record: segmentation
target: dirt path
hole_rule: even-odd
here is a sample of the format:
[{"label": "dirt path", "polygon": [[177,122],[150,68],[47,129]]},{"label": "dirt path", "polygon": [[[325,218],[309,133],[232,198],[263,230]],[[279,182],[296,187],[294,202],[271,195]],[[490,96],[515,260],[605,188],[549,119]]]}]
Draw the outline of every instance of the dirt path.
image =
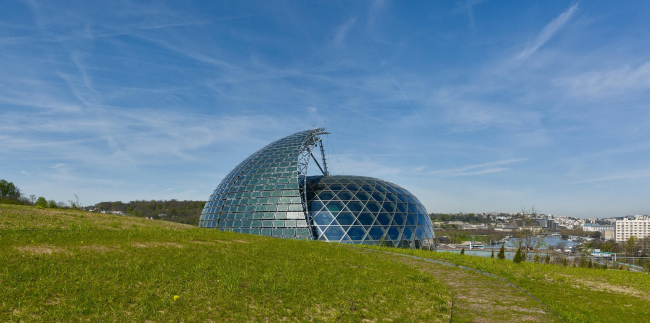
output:
[{"label": "dirt path", "polygon": [[532,299],[521,291],[516,289],[504,282],[469,270],[428,262],[418,259],[392,254],[385,254],[394,260],[414,267],[431,274],[447,285],[453,296],[452,322],[555,322],[559,321],[538,302]]}]

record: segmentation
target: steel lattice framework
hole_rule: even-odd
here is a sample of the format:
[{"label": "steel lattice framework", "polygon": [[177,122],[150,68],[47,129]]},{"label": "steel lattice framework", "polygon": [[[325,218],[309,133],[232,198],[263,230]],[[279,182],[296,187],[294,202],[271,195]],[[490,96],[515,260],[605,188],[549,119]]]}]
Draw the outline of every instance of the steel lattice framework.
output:
[{"label": "steel lattice framework", "polygon": [[[432,249],[434,234],[431,222],[422,204],[408,191],[394,184],[378,179],[359,176],[330,176],[322,136],[328,134],[324,128],[314,128],[276,140],[249,156],[227,175],[213,192],[200,217],[199,226],[228,231],[294,239],[317,239],[331,242],[377,244],[410,248]],[[312,160],[323,175],[308,177],[308,169]],[[322,155],[317,159],[316,149]]]},{"label": "steel lattice framework", "polygon": [[[326,157],[322,141],[321,135],[328,134],[325,130],[325,128],[315,128],[306,136],[301,148],[301,151],[298,158],[298,174],[300,178],[301,196],[303,211],[307,222],[313,229],[313,222],[308,208],[307,191],[306,192],[307,187],[306,183],[307,181],[309,161],[311,156],[318,167],[324,176],[329,175],[327,167]],[[323,166],[319,165],[317,158],[313,155],[313,151],[317,144],[320,148]],[[316,231],[312,231],[312,235],[316,236]]]}]

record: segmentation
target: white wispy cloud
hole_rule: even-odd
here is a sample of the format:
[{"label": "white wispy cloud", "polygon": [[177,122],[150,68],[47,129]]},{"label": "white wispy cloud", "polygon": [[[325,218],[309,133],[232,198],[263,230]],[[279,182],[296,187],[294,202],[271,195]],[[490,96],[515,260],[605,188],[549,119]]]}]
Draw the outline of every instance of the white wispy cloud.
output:
[{"label": "white wispy cloud", "polygon": [[382,178],[388,179],[408,171],[408,169],[391,164],[383,162],[372,156],[366,156],[358,157],[341,154],[339,155],[330,153],[328,156],[328,163],[335,173],[349,175],[359,175]]},{"label": "white wispy cloud", "polygon": [[635,66],[626,65],[619,68],[613,69],[586,72],[573,76],[559,78],[553,82],[559,87],[566,88],[568,93],[573,96],[583,97],[600,98],[607,96],[617,96],[628,93],[638,91],[647,91],[650,87],[650,63],[646,63]]},{"label": "white wispy cloud", "polygon": [[376,20],[380,14],[385,4],[385,0],[373,0],[369,9],[366,27],[368,29],[372,28],[374,25]]},{"label": "white wispy cloud", "polygon": [[439,89],[429,98],[429,104],[445,108],[447,121],[457,126],[453,128],[456,131],[476,131],[494,127],[507,127],[514,130],[530,132],[532,130],[539,128],[540,113],[524,109],[518,109],[501,102],[492,103],[489,97],[495,93],[499,93],[502,89],[483,89],[477,84],[476,86],[452,87],[447,87]]},{"label": "white wispy cloud", "polygon": [[530,43],[524,49],[516,58],[519,59],[526,59],[547,43],[569,20],[572,16],[578,9],[578,4],[576,3],[545,26],[540,32],[534,42]]},{"label": "white wispy cloud", "polygon": [[470,28],[475,29],[476,29],[476,23],[474,15],[474,7],[478,5],[480,3],[484,1],[482,0],[466,0],[465,5],[465,9],[467,13],[470,24]]},{"label": "white wispy cloud", "polygon": [[487,174],[503,172],[509,170],[509,168],[503,167],[495,167],[499,166],[511,164],[526,161],[527,159],[520,158],[516,159],[509,159],[490,162],[479,164],[474,164],[452,169],[439,170],[426,172],[421,173],[424,175],[445,176],[466,176]]},{"label": "white wispy cloud", "polygon": [[[88,166],[99,165],[114,167],[126,164],[135,165],[149,165],[161,163],[168,163],[174,160],[188,160],[196,162],[200,159],[195,153],[203,148],[224,143],[258,141],[252,133],[259,131],[279,131],[286,128],[285,119],[267,115],[251,116],[210,116],[198,114],[171,112],[161,113],[152,109],[132,110],[112,108],[98,120],[95,114],[73,114],[64,119],[41,117],[16,113],[3,115],[9,126],[0,129],[0,152],[7,154],[23,153],[31,151],[46,155],[51,159],[68,160]],[[113,149],[105,150],[103,145],[109,142]],[[57,139],[71,136],[77,137],[73,139]],[[57,165],[55,169],[66,169],[61,165]]]},{"label": "white wispy cloud", "polygon": [[343,46],[345,43],[346,38],[350,30],[354,25],[355,24],[357,19],[355,18],[349,18],[341,25],[337,28],[333,39],[333,44],[336,46]]},{"label": "white wispy cloud", "polygon": [[589,179],[575,181],[569,182],[569,184],[590,183],[597,182],[610,181],[623,180],[636,179],[650,177],[650,171],[646,170],[642,170],[637,172],[613,175]]}]

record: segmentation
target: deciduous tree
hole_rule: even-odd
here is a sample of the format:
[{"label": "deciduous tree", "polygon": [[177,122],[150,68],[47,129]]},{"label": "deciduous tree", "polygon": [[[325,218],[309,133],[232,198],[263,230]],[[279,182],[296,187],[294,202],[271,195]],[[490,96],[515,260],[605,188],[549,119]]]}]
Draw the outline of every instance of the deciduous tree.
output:
[{"label": "deciduous tree", "polygon": [[14,198],[18,198],[21,196],[20,189],[15,186],[13,182],[9,182],[3,179],[1,180],[0,181],[0,197],[5,198],[5,197]]},{"label": "deciduous tree", "polygon": [[537,216],[537,212],[534,206],[530,211],[522,210],[521,226],[516,234],[517,237],[526,249],[525,248],[524,258],[530,248],[538,249],[541,245],[540,242],[543,242],[543,238],[539,238],[537,232],[533,229],[533,225],[538,223],[535,222]]},{"label": "deciduous tree", "polygon": [[38,198],[35,203],[35,206],[41,208],[46,208],[48,205],[48,201],[43,197],[38,197]]},{"label": "deciduous tree", "polygon": [[637,249],[636,243],[637,237],[635,236],[631,236],[628,240],[626,244],[625,250],[627,256],[635,256]]}]

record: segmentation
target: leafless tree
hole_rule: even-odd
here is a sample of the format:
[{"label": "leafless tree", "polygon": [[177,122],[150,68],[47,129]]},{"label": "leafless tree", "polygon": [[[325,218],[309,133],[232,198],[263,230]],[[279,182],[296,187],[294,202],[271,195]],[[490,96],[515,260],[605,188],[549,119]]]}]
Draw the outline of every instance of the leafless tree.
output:
[{"label": "leafless tree", "polygon": [[529,249],[538,249],[544,245],[543,238],[538,237],[538,231],[533,229],[533,224],[536,224],[537,212],[534,206],[533,206],[530,211],[523,209],[522,211],[521,226],[519,231],[517,232],[516,237],[521,241],[521,245],[525,247],[527,253]]}]

